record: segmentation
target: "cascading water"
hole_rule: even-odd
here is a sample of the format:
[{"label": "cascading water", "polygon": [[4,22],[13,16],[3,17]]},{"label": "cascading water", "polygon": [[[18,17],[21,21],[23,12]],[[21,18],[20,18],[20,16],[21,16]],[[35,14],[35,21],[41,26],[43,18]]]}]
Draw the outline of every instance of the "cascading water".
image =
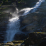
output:
[{"label": "cascading water", "polygon": [[[6,32],[7,34],[6,33],[5,43],[9,41],[12,41],[14,37],[14,35],[18,32],[20,32],[19,27],[20,29],[20,21],[19,23],[20,19],[19,21],[19,15],[18,17],[15,13],[11,14],[16,17],[9,19],[9,24],[6,26],[8,27]],[[31,8],[25,8],[21,10],[20,11],[20,12],[24,11],[23,15],[22,16],[29,14],[30,10],[31,12],[31,13],[36,11],[36,10],[41,4],[41,3],[45,1],[46,0],[39,0],[39,2],[37,2],[35,6]],[[17,10],[18,10],[18,9],[17,8]],[[18,11],[17,12],[18,14]]]},{"label": "cascading water", "polygon": [[35,12],[39,6],[40,6],[42,2],[45,2],[45,0],[39,0],[39,2],[37,2],[35,6],[31,8],[25,8],[20,10],[20,12],[25,11],[23,15],[22,16],[29,14],[30,10],[32,14],[34,12]]},{"label": "cascading water", "polygon": [[17,32],[20,32],[19,28],[20,26],[20,22],[18,21],[20,21],[18,16],[15,17],[11,19],[9,19],[9,24],[7,25],[7,29],[6,34],[7,32],[6,36],[7,34],[5,41],[4,40],[5,43],[9,41],[12,41],[14,36]]}]

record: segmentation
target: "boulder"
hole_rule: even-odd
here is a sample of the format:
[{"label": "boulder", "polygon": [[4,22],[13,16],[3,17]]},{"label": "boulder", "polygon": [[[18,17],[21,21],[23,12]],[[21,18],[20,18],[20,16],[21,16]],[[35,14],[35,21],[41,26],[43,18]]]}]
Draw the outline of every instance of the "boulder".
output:
[{"label": "boulder", "polygon": [[23,40],[27,38],[29,36],[23,33],[19,33],[21,34],[15,34],[14,40]]}]

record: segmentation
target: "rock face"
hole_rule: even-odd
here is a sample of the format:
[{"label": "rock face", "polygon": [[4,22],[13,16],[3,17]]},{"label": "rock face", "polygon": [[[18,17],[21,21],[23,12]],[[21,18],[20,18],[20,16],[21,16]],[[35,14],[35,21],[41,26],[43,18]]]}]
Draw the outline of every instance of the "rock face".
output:
[{"label": "rock face", "polygon": [[[28,45],[35,45],[35,46],[39,46],[39,45],[46,45],[46,38],[45,37],[46,37],[46,33],[45,32],[34,32],[34,33],[29,33],[29,37],[28,38],[24,40],[25,46],[28,46]],[[43,41],[44,43],[42,43]],[[42,44],[41,44],[42,43]]]},{"label": "rock face", "polygon": [[[46,11],[45,13],[46,9],[46,0],[45,2],[41,4],[41,5],[37,10],[36,12],[32,13],[22,17],[20,17],[21,23],[20,21],[21,24],[22,29],[21,27],[21,29],[24,33],[25,31],[32,32],[36,32],[34,31],[38,32],[36,31],[40,32],[38,31],[44,32],[46,29],[43,28],[46,28]],[[44,8],[45,6],[45,10]],[[21,19],[22,19],[22,20],[21,21]],[[43,29],[44,29],[44,30],[43,31]]]},{"label": "rock face", "polygon": [[[43,27],[45,24],[46,26],[46,20],[45,22],[46,18],[45,20],[46,15],[45,15],[42,13],[31,13],[33,14],[28,14],[21,22],[21,26],[23,29],[21,30],[24,31],[29,31],[33,32],[37,29]],[[26,28],[26,30],[23,30],[24,29]]]},{"label": "rock face", "polygon": [[23,40],[27,38],[28,37],[28,33],[27,35],[22,33],[18,34],[15,34],[14,40]]},{"label": "rock face", "polygon": [[[18,40],[22,39],[22,40],[28,37],[27,35],[24,35],[29,33],[32,32],[46,32],[46,11],[45,13],[46,9],[46,2],[44,2],[44,4],[43,2],[39,8],[38,8],[36,12],[28,14],[29,15],[24,16],[20,16],[20,20],[21,28],[20,26],[21,31],[25,33],[25,34],[20,34],[22,33],[18,34],[15,34],[15,35],[14,39]],[[20,15],[24,13],[22,12],[21,12]],[[44,8],[45,5],[45,10]],[[27,32],[28,33],[26,33],[26,32]]]}]

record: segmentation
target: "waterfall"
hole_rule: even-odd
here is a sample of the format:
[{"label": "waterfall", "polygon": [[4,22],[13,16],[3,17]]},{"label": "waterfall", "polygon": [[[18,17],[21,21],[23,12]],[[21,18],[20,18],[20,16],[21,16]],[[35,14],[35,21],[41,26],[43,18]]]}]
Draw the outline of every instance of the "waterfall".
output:
[{"label": "waterfall", "polygon": [[5,42],[12,41],[14,37],[14,35],[18,32],[20,32],[19,27],[20,29],[20,22],[18,21],[20,21],[18,16],[16,15],[17,16],[11,19],[9,19],[9,24],[7,26],[6,36],[4,37],[6,37],[4,42],[7,43]]},{"label": "waterfall", "polygon": [[[9,41],[12,41],[14,37],[14,36],[17,32],[21,32],[19,28],[20,28],[20,24],[19,15],[15,14],[15,12],[11,14],[14,16],[16,16],[10,19],[9,18],[9,22],[7,26],[7,30],[6,33],[7,33],[5,37],[5,40],[7,41],[4,41],[5,43]],[[23,16],[29,14],[30,10],[31,12],[31,13],[36,11],[36,10],[41,4],[41,3],[45,1],[46,0],[39,0],[39,2],[37,2],[35,6],[31,8],[25,8],[20,10],[20,12],[24,11],[24,13],[20,16]],[[18,9],[16,7],[17,12],[18,14]]]}]

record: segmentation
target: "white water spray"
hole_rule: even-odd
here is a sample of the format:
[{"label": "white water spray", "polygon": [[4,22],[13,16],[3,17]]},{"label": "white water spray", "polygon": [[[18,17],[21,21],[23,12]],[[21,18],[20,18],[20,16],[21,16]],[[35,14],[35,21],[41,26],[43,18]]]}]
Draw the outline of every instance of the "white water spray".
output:
[{"label": "white water spray", "polygon": [[[18,32],[20,32],[19,27],[20,29],[20,21],[19,23],[20,19],[19,21],[19,16],[17,16],[17,15],[13,13],[12,15],[16,17],[9,19],[9,22],[8,27],[6,33],[7,33],[6,42],[5,43],[9,41],[12,41],[14,37],[14,35]],[[39,0],[39,2],[37,2],[35,6],[31,8],[25,8],[21,10],[20,9],[20,13],[22,11],[24,11],[24,14],[22,16],[29,14],[30,10],[31,12],[31,13],[36,11],[36,10],[41,4],[41,3],[45,1],[46,0]],[[16,9],[17,11],[18,14],[18,9]]]},{"label": "white water spray", "polygon": [[16,14],[12,14],[17,16],[14,17],[14,18],[9,19],[9,24],[7,25],[7,29],[6,34],[7,32],[6,36],[7,35],[5,40],[7,41],[4,41],[5,43],[10,42],[13,40],[14,36],[17,32],[20,32],[19,27],[20,29],[20,22],[18,21],[20,21],[18,16]]},{"label": "white water spray", "polygon": [[35,6],[31,8],[25,8],[20,10],[20,12],[25,11],[23,15],[22,16],[29,14],[30,10],[32,14],[34,12],[35,12],[37,8],[41,5],[42,2],[45,2],[45,0],[39,0],[39,2],[37,2]]}]

